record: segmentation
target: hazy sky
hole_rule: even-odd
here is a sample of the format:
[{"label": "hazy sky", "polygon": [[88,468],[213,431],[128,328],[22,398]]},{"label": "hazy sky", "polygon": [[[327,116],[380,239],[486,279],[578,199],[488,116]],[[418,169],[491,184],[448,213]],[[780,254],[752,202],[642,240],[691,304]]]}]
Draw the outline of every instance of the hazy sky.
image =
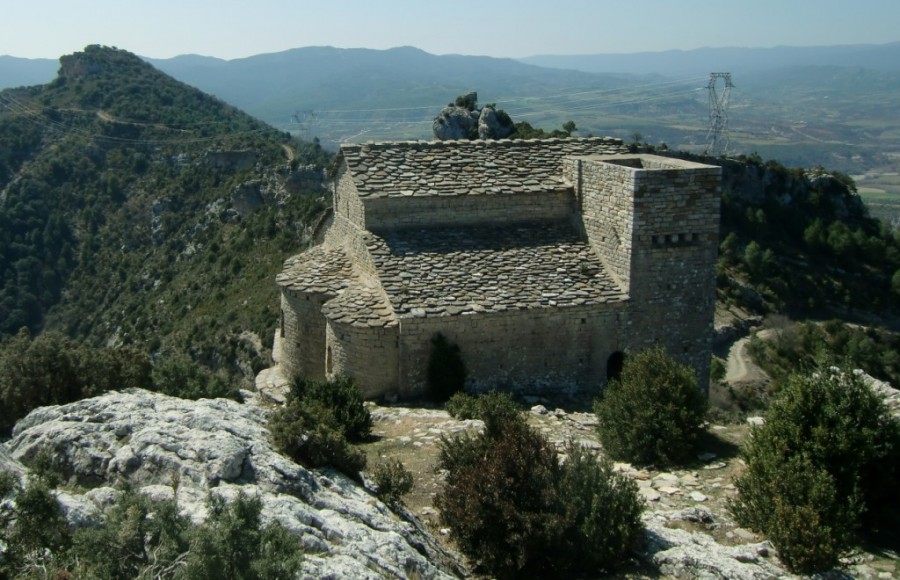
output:
[{"label": "hazy sky", "polygon": [[625,53],[708,47],[812,46],[900,41],[900,0],[364,0],[0,0],[0,55],[55,58],[95,43],[114,46],[148,57],[164,58],[191,53],[230,59],[306,46],[364,47],[378,49],[409,45],[437,54],[456,54],[521,57],[539,54]]}]

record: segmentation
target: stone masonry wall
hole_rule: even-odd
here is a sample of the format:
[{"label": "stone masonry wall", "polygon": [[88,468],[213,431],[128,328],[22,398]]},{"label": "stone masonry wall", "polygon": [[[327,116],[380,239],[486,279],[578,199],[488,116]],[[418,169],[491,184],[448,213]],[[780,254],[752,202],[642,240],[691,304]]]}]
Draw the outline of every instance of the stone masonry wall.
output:
[{"label": "stone masonry wall", "polygon": [[326,342],[326,371],[330,379],[341,374],[356,379],[365,398],[370,399],[378,398],[396,390],[398,381],[398,326],[388,327],[377,327],[343,324],[331,320],[327,322]]},{"label": "stone masonry wall", "polygon": [[439,332],[458,345],[468,371],[467,390],[484,391],[495,388],[526,393],[555,392],[597,392],[606,378],[606,363],[612,353],[628,348],[623,330],[627,324],[627,316],[621,303],[603,306],[514,310],[481,314],[477,316],[456,316],[402,319],[400,335],[400,383],[404,389],[400,396],[415,396],[423,394],[426,388],[426,372],[433,336]]},{"label": "stone masonry wall", "polygon": [[325,350],[324,346],[325,328],[325,320],[321,310],[322,306],[331,296],[293,291],[283,288],[281,293],[282,329],[282,363],[289,376],[301,376],[313,380],[321,380],[325,378]]},{"label": "stone masonry wall", "polygon": [[574,199],[571,191],[563,189],[558,191],[538,192],[525,192],[513,194],[409,197],[385,197],[365,200],[365,224],[367,228],[376,231],[395,228],[495,224],[503,224],[541,220],[564,220],[573,212]]},{"label": "stone masonry wall", "polygon": [[609,272],[626,293],[630,293],[631,273],[630,259],[634,229],[634,212],[630,181],[631,171],[626,168],[593,162],[590,157],[567,158],[563,162],[563,177],[575,187],[576,203],[580,210],[573,215],[577,225],[586,235],[591,246]]}]

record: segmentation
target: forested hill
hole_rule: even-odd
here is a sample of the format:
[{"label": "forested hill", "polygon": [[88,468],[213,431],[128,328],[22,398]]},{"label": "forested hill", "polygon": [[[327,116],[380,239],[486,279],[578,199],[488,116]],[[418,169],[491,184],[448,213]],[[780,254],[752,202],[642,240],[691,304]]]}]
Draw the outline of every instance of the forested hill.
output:
[{"label": "forested hill", "polygon": [[[321,207],[321,171],[329,157],[317,144],[297,142],[231,106],[167,76],[129,52],[92,45],[81,52],[61,58],[58,78],[47,85],[0,91],[0,339],[26,327],[35,333],[49,328],[95,344],[130,344],[149,352],[185,352],[213,369],[240,363],[246,375],[260,364],[258,337],[266,342],[277,317],[277,302],[271,278],[286,255],[302,246],[304,227]],[[247,356],[235,356],[239,350],[251,351]]]}]

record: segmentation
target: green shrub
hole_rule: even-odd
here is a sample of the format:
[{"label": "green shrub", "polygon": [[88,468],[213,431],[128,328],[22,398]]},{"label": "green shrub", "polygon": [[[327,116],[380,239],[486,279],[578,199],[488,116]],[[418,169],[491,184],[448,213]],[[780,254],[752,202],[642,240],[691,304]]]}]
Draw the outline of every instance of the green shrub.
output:
[{"label": "green shrub", "polygon": [[875,531],[898,523],[895,483],[900,473],[900,421],[892,417],[882,400],[858,376],[832,369],[790,377],[770,407],[764,425],[754,430],[742,453],[748,468],[734,483],[740,495],[729,506],[739,524],[768,535],[791,571],[806,573],[828,569],[836,564],[839,556],[856,542],[860,531]]},{"label": "green shrub", "polygon": [[363,402],[360,392],[350,378],[340,377],[334,381],[314,382],[298,380],[293,383],[286,404],[270,415],[269,428],[276,446],[284,453],[296,461],[311,467],[333,466],[353,478],[359,480],[359,472],[366,467],[366,456],[351,445],[349,441],[361,441],[370,434],[372,423],[371,417]]},{"label": "green shrub", "polygon": [[659,345],[626,358],[620,377],[611,381],[595,404],[595,411],[599,420],[598,431],[604,447],[612,457],[640,464],[670,465],[686,462],[694,456],[695,447],[702,433],[708,407],[707,397],[698,387],[694,370],[689,366],[677,362]]},{"label": "green shrub", "polygon": [[455,393],[463,390],[467,373],[466,368],[458,345],[451,343],[442,333],[438,333],[431,339],[431,349],[427,366],[426,381],[431,396],[437,401],[442,402],[447,400]]},{"label": "green shrub", "polygon": [[527,425],[521,414],[511,415],[496,414],[485,419],[496,427],[475,435],[442,440],[438,467],[447,471],[446,483],[435,498],[435,505],[441,510],[441,522],[451,528],[451,535],[462,551],[492,575],[502,578],[556,576],[580,572],[596,573],[613,567],[626,553],[640,528],[640,505],[635,484],[614,473],[608,463],[599,464],[583,449],[570,446],[568,463],[560,466],[555,448],[545,437]]},{"label": "green shrub", "polygon": [[407,469],[398,459],[391,461],[386,461],[377,465],[372,475],[377,488],[377,494],[380,499],[389,505],[393,505],[402,503],[402,498],[412,490],[414,481],[412,472]]},{"label": "green shrub", "polygon": [[0,342],[0,432],[10,430],[15,422],[36,407],[71,402],[107,391],[132,387],[147,387],[150,382],[150,369],[148,356],[135,350],[92,347],[79,344],[55,332],[46,332],[34,338],[23,328],[19,333]]},{"label": "green shrub", "polygon": [[461,420],[480,419],[492,425],[496,423],[505,423],[521,413],[521,408],[509,393],[494,391],[474,396],[462,392],[454,393],[446,403],[445,408],[450,415]]},{"label": "green shrub", "polygon": [[[317,413],[323,416],[323,422],[330,423],[339,429],[348,440],[355,442],[363,441],[371,434],[372,424],[371,416],[365,405],[361,392],[350,377],[339,376],[329,381],[316,381],[296,380],[292,383],[290,396],[305,406],[315,409]],[[331,414],[332,418],[324,418],[325,414]]]},{"label": "green shrub", "polygon": [[161,358],[154,364],[152,372],[153,388],[158,392],[177,397],[194,400],[204,398],[228,398],[241,401],[241,397],[237,385],[210,371],[195,362],[188,356],[182,353],[174,352]]}]

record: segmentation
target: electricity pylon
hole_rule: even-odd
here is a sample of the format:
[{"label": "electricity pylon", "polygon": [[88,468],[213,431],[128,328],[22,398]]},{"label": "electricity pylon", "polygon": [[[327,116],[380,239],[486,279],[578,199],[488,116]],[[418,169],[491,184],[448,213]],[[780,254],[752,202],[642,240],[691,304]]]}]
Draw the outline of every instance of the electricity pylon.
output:
[{"label": "electricity pylon", "polygon": [[[709,103],[709,129],[707,139],[707,146],[705,154],[715,156],[724,155],[728,148],[727,106],[731,91],[733,87],[731,73],[715,73],[711,73],[708,85]],[[716,86],[719,79],[724,79],[724,87],[721,94],[717,93]]]}]

